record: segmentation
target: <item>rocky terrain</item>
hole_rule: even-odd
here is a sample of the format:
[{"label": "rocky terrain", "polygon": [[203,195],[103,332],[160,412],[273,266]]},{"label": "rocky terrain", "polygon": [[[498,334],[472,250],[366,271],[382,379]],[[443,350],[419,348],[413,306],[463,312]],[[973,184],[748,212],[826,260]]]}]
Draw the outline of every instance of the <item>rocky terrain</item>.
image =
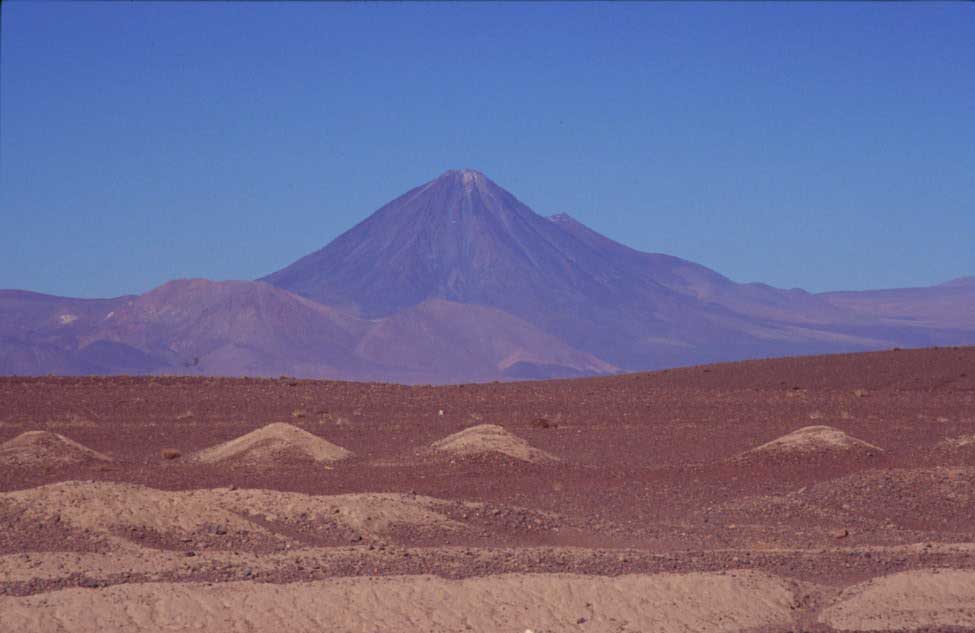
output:
[{"label": "rocky terrain", "polygon": [[975,348],[941,348],[741,362],[638,374],[568,380],[436,386],[315,381],[290,378],[108,377],[0,378],[0,631],[531,631],[975,631]]}]

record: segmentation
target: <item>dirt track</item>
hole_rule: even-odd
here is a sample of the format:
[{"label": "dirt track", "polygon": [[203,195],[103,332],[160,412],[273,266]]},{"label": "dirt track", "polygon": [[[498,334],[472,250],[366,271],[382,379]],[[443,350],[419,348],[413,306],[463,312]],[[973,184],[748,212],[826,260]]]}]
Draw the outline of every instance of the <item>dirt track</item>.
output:
[{"label": "dirt track", "polygon": [[[201,624],[219,604],[237,604],[211,632],[277,626],[255,614],[262,609],[304,631],[331,617],[314,609],[326,597],[356,606],[367,596],[386,595],[397,615],[374,609],[374,620],[344,616],[323,630],[591,630],[975,630],[975,442],[966,440],[975,434],[975,348],[958,348],[749,362],[586,380],[435,387],[255,379],[103,378],[0,378],[0,444],[29,431],[51,431],[96,453],[36,433],[0,449],[0,630],[52,630],[57,614],[66,630],[96,631],[89,614],[102,613],[101,630],[163,630],[177,611],[197,615],[190,625]],[[206,464],[193,454],[281,421],[316,435],[346,459],[322,462],[313,437],[281,429],[213,453],[230,458]],[[430,590],[462,603],[484,594],[506,606],[454,620],[430,605]],[[460,453],[432,449],[433,443],[477,425],[498,425],[512,435],[467,433]],[[748,582],[722,586],[728,602],[691,600],[730,573]],[[671,616],[641,620],[655,598],[683,605]],[[151,604],[161,604],[148,621],[117,611],[118,604]],[[739,611],[753,588],[778,605]],[[356,577],[395,576],[382,591]],[[294,600],[283,606],[273,588],[285,584]],[[184,583],[218,583],[197,591]],[[546,455],[528,462],[511,455]],[[521,607],[517,596],[535,596]]]}]

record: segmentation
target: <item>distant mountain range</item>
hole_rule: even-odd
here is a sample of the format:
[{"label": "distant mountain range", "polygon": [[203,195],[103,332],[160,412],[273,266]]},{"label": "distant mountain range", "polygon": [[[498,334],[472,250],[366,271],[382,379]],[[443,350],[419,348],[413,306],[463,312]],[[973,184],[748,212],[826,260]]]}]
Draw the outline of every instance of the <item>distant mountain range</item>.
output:
[{"label": "distant mountain range", "polygon": [[604,237],[566,215],[540,216],[478,171],[453,170],[400,196],[318,251],[258,281],[175,280],[142,295],[93,300],[63,298],[17,290],[0,291],[0,374],[177,374],[290,376],[433,383],[579,376],[749,358],[921,346],[975,344],[975,276],[927,288],[817,294],[735,282],[703,266],[668,255],[640,252]]}]

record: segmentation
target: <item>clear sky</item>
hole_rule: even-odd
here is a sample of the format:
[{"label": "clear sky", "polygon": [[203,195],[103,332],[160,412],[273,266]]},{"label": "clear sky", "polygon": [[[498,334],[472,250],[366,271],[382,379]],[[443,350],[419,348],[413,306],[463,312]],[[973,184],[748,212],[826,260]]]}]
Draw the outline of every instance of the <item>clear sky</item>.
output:
[{"label": "clear sky", "polygon": [[408,4],[116,2],[8,2],[3,2],[0,84],[0,287],[90,297],[142,292],[175,277],[257,278],[319,248],[394,197],[450,168],[478,168],[541,214],[563,212],[632,247],[690,258],[733,278],[813,291],[925,285],[975,273],[975,2],[867,4],[840,3]]}]

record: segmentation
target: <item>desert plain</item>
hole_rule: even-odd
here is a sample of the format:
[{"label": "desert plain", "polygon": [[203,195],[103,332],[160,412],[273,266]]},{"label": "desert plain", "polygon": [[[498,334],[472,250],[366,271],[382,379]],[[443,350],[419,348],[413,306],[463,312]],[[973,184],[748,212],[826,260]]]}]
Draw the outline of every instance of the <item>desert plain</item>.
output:
[{"label": "desert plain", "polygon": [[975,631],[975,348],[966,347],[761,360],[584,379],[438,386],[316,381],[289,378],[95,377],[0,377],[0,631],[423,632]]}]

